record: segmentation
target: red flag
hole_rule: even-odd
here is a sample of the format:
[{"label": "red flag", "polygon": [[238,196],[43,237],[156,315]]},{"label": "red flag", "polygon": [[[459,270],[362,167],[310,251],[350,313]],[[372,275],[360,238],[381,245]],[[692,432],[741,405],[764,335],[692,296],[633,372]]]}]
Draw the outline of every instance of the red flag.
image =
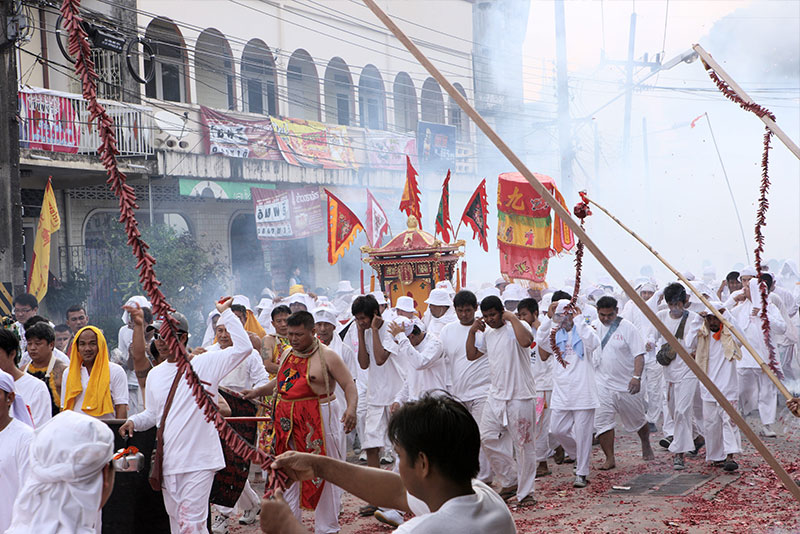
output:
[{"label": "red flag", "polygon": [[697,122],[702,118],[704,117],[705,113],[698,116],[691,122],[690,127],[693,128],[695,127]]},{"label": "red flag", "polygon": [[449,169],[443,184],[442,194],[435,223],[435,234],[441,234],[446,244],[449,243],[451,239],[450,234],[453,230],[450,220],[449,207],[449,183],[451,174]]},{"label": "red flag", "polygon": [[406,156],[407,164],[407,175],[404,190],[399,207],[400,211],[404,212],[409,216],[415,216],[418,221],[420,230],[422,227],[422,222],[420,204],[420,194],[416,179],[418,174],[412,165],[408,156]]},{"label": "red flag", "polygon": [[335,264],[338,260],[350,246],[354,240],[359,230],[364,230],[363,225],[354,213],[342,202],[329,191],[325,189],[327,196],[328,243],[328,260],[331,265]]},{"label": "red flag", "polygon": [[488,252],[488,243],[487,239],[488,229],[488,205],[485,187],[486,180],[484,179],[478,186],[468,202],[462,215],[461,221],[474,230],[473,239],[477,236],[483,249]]},{"label": "red flag", "polygon": [[377,248],[381,246],[382,236],[390,232],[387,215],[369,190],[367,189],[366,233],[371,247]]}]

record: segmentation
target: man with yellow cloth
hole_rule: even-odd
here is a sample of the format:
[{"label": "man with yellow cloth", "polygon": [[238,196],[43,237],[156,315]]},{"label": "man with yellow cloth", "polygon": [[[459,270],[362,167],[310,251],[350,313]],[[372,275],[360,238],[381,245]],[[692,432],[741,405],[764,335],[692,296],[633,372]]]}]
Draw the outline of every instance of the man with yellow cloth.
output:
[{"label": "man with yellow cloth", "polygon": [[127,419],[128,390],[126,373],[122,367],[109,361],[109,355],[106,340],[101,330],[93,326],[85,326],[77,332],[71,347],[69,369],[62,375],[61,400],[62,410],[81,411],[91,416],[101,419]]}]

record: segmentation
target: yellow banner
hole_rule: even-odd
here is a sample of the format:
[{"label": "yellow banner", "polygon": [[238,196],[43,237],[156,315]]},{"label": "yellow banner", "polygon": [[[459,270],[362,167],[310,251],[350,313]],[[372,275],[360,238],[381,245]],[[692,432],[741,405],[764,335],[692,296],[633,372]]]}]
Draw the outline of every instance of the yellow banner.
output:
[{"label": "yellow banner", "polygon": [[34,245],[34,250],[28,286],[30,294],[31,292],[40,302],[47,293],[50,257],[50,246],[51,234],[60,228],[60,218],[51,182],[49,180],[45,192]]}]

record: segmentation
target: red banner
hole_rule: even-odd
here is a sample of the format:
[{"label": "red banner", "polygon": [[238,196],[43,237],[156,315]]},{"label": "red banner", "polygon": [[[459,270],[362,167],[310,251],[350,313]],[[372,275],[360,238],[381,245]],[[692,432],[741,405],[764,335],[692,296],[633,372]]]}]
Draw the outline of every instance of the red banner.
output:
[{"label": "red banner", "polygon": [[203,127],[203,134],[207,154],[221,154],[229,157],[274,160],[278,161],[283,159],[276,142],[272,124],[269,119],[261,120],[246,120],[201,106],[200,116]]},{"label": "red banner", "polygon": [[318,187],[307,187],[298,189],[282,190],[251,188],[251,193],[254,203],[257,233],[259,239],[265,240],[278,239],[294,239],[307,237],[325,230],[326,226],[321,194]]},{"label": "red banner", "polygon": [[21,128],[20,137],[21,145],[27,148],[58,152],[73,153],[78,153],[81,136],[80,122],[78,118],[78,101],[45,91],[40,92],[27,88],[19,93]]}]

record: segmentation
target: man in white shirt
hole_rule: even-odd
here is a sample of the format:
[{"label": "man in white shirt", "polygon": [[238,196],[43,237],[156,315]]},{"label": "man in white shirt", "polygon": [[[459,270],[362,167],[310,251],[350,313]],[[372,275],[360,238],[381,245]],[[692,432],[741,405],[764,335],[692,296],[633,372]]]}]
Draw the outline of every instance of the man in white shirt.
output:
[{"label": "man in white shirt", "polygon": [[[536,426],[536,389],[530,362],[530,348],[534,338],[529,327],[511,312],[505,310],[499,297],[489,296],[481,301],[482,318],[473,322],[466,342],[467,358],[473,361],[486,355],[489,362],[491,386],[480,424],[481,437],[494,473],[498,476],[503,487],[499,494],[509,500],[515,493],[518,507],[535,505],[534,486],[536,466],[535,438]],[[476,347],[475,340],[478,331],[484,331],[484,346]],[[508,441],[512,442],[515,458],[509,455]]]},{"label": "man in white shirt", "polygon": [[[439,534],[445,532],[456,532],[460,534],[512,534],[516,531],[513,519],[506,504],[490,487],[477,480],[480,433],[477,424],[463,405],[448,396],[425,395],[422,399],[405,405],[393,414],[389,427],[389,435],[399,458],[399,473],[355,465],[317,455],[288,452],[278,457],[272,468],[284,470],[293,480],[306,480],[319,477],[340,486],[346,491],[378,505],[415,513],[415,517],[394,531],[399,534]],[[292,515],[280,492],[275,499],[262,502],[261,529],[266,533],[297,534],[309,532]]]},{"label": "man in white shirt", "polygon": [[[448,389],[454,397],[464,404],[476,421],[480,422],[491,382],[488,358],[482,358],[472,361],[467,358],[466,342],[470,329],[474,322],[478,304],[475,294],[468,290],[461,290],[454,297],[453,304],[458,320],[445,325],[440,333],[440,340],[448,370]],[[492,481],[492,473],[485,449],[482,443],[479,455],[480,467],[477,478],[489,485]],[[475,346],[484,346],[483,332],[476,332]]]},{"label": "man in white shirt", "polygon": [[[551,430],[555,439],[562,445],[568,456],[576,461],[576,477],[572,487],[584,487],[588,484],[595,411],[599,404],[592,355],[601,342],[595,332],[587,323],[584,316],[577,310],[573,310],[569,300],[560,300],[556,305],[548,335],[537,336],[540,358],[546,362],[556,350],[563,363],[554,356]],[[555,338],[555,348],[551,339]]]},{"label": "man in white shirt", "polygon": [[[739,393],[736,363],[742,356],[738,341],[734,339],[731,333],[716,316],[707,312],[702,312],[705,321],[698,333],[698,344],[696,354],[697,363],[732,405],[737,406]],[[706,446],[706,460],[728,472],[736,471],[738,467],[733,455],[741,452],[741,440],[738,428],[706,388],[701,383],[700,391],[703,402],[703,411]],[[728,314],[720,303],[712,303],[722,314]]]},{"label": "man in white shirt", "polygon": [[451,298],[446,288],[435,288],[430,293],[425,302],[429,306],[424,314],[422,320],[426,328],[427,334],[438,338],[440,332],[445,325],[457,320],[453,307]]},{"label": "man in white shirt", "polygon": [[[16,401],[17,407],[22,410],[27,410],[21,397],[17,397],[15,389],[15,381],[10,374],[0,371],[0,480],[3,490],[0,494],[0,531],[5,532],[12,520],[14,509],[13,504],[19,490],[24,482],[28,469],[29,447],[33,437],[33,428],[16,418],[12,418],[12,412]],[[6,340],[0,339],[0,347],[6,344]],[[15,335],[7,330],[1,330],[13,336]]]},{"label": "man in white shirt", "polygon": [[28,343],[27,347],[30,362],[20,369],[24,372],[42,381],[47,387],[51,402],[51,412],[53,416],[60,412],[60,407],[62,376],[68,365],[58,359],[54,353],[55,343],[55,331],[49,323],[40,322],[32,325],[26,329]]},{"label": "man in white shirt", "polygon": [[[165,506],[170,518],[171,532],[177,534],[185,531],[207,533],[206,525],[209,497],[215,473],[226,465],[217,431],[212,422],[207,421],[184,377],[178,382],[163,432],[163,480],[162,487]],[[250,339],[239,320],[230,309],[233,299],[229,297],[216,305],[221,314],[217,325],[223,325],[230,336],[232,345],[225,349],[209,351],[193,357],[191,365],[212,398],[217,398],[219,382],[250,355],[253,349]],[[147,376],[146,409],[127,420],[120,429],[120,435],[131,436],[134,430],[141,431],[160,425],[166,401],[177,371],[176,355],[170,353],[165,361],[153,368]]]},{"label": "man in white shirt", "polygon": [[26,351],[26,342],[24,325],[27,321],[38,313],[39,304],[37,298],[33,295],[29,293],[24,293],[15,296],[13,300],[13,308],[14,316],[19,334],[21,352]]},{"label": "man in white shirt", "polygon": [[36,428],[37,428],[52,418],[52,402],[48,388],[42,381],[31,375],[20,370],[17,366],[20,354],[19,340],[14,332],[0,328],[0,369],[10,375],[15,380],[15,392],[24,400]]},{"label": "man in white shirt", "polygon": [[404,384],[394,401],[391,408],[393,412],[403,403],[419,399],[424,393],[437,390],[446,390],[446,363],[443,357],[443,350],[438,338],[428,334],[422,321],[416,318],[412,320],[405,318],[399,318],[389,325],[389,330],[398,346],[398,354],[404,359],[406,366]]},{"label": "man in white shirt", "polygon": [[[667,442],[669,451],[673,453],[673,467],[677,470],[685,469],[684,453],[699,450],[703,438],[699,435],[699,425],[703,422],[695,420],[695,397],[698,390],[698,380],[680,356],[676,355],[675,359],[666,364],[664,374],[667,387],[667,409],[673,422],[673,435],[665,438],[662,443]],[[689,354],[694,354],[697,346],[697,334],[704,321],[699,315],[686,309],[688,298],[685,288],[680,283],[672,283],[664,288],[663,296],[668,308],[657,313],[658,317],[670,331],[674,333]],[[650,339],[660,349],[666,341],[659,334],[657,339]]]},{"label": "man in white shirt", "polygon": [[645,406],[641,385],[644,366],[645,341],[634,324],[618,315],[618,304],[615,298],[605,295],[597,301],[598,320],[592,324],[602,342],[593,357],[598,360],[596,374],[599,405],[595,413],[594,427],[597,438],[606,457],[605,463],[598,468],[602,471],[615,468],[614,444],[616,420],[618,416],[626,432],[637,432],[641,443],[643,460],[653,460],[654,456],[649,439],[649,430],[645,414]]}]

